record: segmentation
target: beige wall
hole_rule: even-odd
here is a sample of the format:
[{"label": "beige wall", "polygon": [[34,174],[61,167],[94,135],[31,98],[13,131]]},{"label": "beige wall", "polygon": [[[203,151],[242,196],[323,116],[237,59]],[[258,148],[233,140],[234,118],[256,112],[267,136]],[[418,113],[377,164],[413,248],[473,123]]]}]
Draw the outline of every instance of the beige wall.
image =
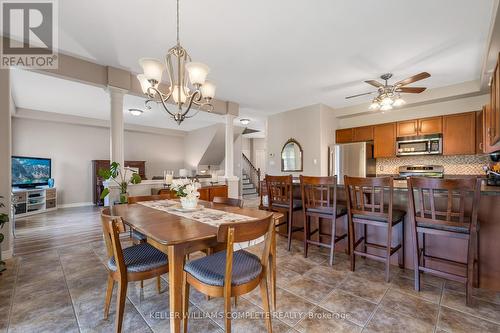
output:
[{"label": "beige wall", "polygon": [[[58,192],[58,204],[65,205],[90,203],[92,199],[92,179],[91,160],[98,159],[109,159],[109,128],[27,119],[13,118],[13,155],[19,155],[48,157],[52,158],[52,172]],[[146,176],[150,178],[155,175],[162,175],[164,169],[177,170],[183,166],[184,157],[183,153],[184,137],[137,132],[133,131],[125,131],[125,160],[146,160]]]},{"label": "beige wall", "polygon": [[[10,215],[11,189],[11,111],[13,105],[11,104],[10,81],[10,70],[0,69],[0,196],[5,197],[2,200],[6,207],[0,209],[0,213],[6,213]],[[9,221],[0,231],[6,237],[1,245],[1,250],[3,254],[4,258],[12,256],[12,250],[13,244],[11,235],[12,229],[12,225]]]},{"label": "beige wall", "polygon": [[281,150],[285,142],[290,138],[294,138],[301,144],[303,151],[303,172],[294,173],[294,175],[304,174],[314,176],[327,175],[327,145],[333,142],[333,134],[336,128],[336,122],[334,110],[322,104],[313,105],[273,115],[268,118],[267,157],[267,173],[272,175],[283,174],[290,174],[281,172],[281,161],[280,156]]}]

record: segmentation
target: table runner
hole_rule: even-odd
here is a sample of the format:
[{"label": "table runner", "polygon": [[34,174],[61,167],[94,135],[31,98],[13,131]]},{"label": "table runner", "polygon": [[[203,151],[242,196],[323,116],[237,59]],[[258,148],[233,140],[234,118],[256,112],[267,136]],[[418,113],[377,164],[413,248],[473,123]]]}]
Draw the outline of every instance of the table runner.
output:
[{"label": "table runner", "polygon": [[167,213],[187,218],[203,223],[209,224],[216,227],[223,223],[232,222],[237,222],[253,220],[254,218],[242,215],[219,210],[207,208],[191,212],[184,212],[174,209],[179,206],[179,202],[172,200],[157,200],[155,201],[150,201],[138,202],[138,204],[151,208],[167,212]]}]

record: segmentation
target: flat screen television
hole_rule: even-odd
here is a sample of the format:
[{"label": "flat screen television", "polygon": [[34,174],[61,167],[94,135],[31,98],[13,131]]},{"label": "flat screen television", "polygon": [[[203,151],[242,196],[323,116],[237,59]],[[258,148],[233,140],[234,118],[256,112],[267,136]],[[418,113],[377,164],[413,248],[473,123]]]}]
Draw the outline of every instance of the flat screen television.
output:
[{"label": "flat screen television", "polygon": [[27,188],[46,185],[51,177],[51,159],[47,158],[12,156],[12,186],[15,187]]}]

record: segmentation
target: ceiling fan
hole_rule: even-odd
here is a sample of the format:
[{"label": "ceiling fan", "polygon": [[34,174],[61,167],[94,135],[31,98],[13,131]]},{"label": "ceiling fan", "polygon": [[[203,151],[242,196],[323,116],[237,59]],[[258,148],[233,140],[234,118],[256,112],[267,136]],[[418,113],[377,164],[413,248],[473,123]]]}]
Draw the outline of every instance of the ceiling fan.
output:
[{"label": "ceiling fan", "polygon": [[427,78],[431,76],[428,72],[422,72],[392,84],[388,84],[388,80],[392,77],[392,73],[387,73],[380,76],[381,79],[385,81],[385,83],[381,83],[375,80],[366,80],[365,82],[377,88],[377,91],[359,94],[346,97],[346,99],[378,93],[377,97],[374,98],[369,108],[371,110],[379,110],[385,111],[390,110],[394,107],[398,107],[403,105],[406,103],[400,96],[401,93],[421,93],[427,89],[424,87],[404,87],[407,85]]}]

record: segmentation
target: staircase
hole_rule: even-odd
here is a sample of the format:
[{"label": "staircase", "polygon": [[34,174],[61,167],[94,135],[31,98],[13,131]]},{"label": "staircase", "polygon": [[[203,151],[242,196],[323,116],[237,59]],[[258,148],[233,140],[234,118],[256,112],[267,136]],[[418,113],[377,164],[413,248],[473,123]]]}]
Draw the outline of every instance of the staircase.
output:
[{"label": "staircase", "polygon": [[243,198],[247,199],[250,198],[254,198],[258,197],[258,193],[257,189],[248,176],[244,173],[242,175],[242,194]]}]

